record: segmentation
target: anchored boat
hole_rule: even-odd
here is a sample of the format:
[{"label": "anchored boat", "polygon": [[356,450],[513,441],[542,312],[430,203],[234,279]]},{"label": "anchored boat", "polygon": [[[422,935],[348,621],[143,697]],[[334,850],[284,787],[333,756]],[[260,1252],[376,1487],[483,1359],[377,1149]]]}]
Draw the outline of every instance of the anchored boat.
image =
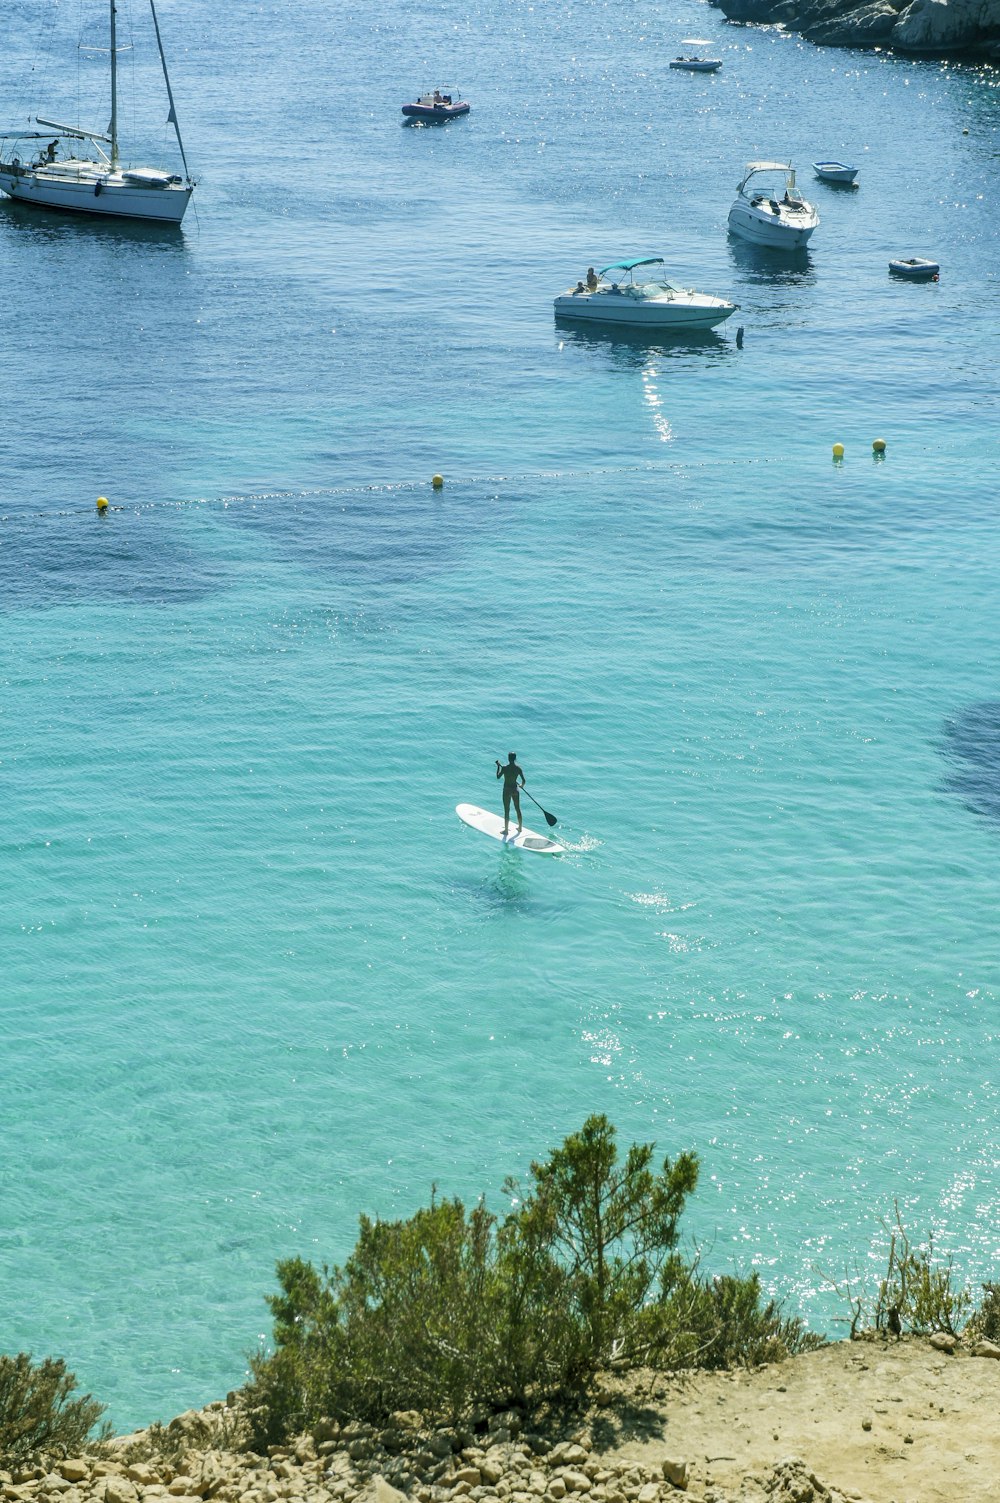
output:
[{"label": "anchored boat", "polygon": [[[169,120],[174,126],[185,177],[153,167],[123,165],[120,157],[118,127],[118,74],[115,0],[110,0],[111,119],[106,133],[66,125],[36,116],[35,123],[41,130],[0,132],[0,140],[6,143],[0,156],[0,191],[17,200],[49,208],[180,224],[195,186],[188,170],[153,0],[150,5],[169,104]],[[94,155],[59,155],[60,140],[72,142],[71,154],[81,149],[74,143],[89,143]],[[21,159],[21,142],[26,144],[28,161]]]},{"label": "anchored boat", "polygon": [[814,207],[800,195],[795,186],[795,173],[790,164],[777,162],[750,162],[737,188],[737,197],[729,212],[728,223],[731,232],[753,243],[777,249],[797,249],[805,246],[819,223],[819,217]]},{"label": "anchored boat", "polygon": [[940,271],[939,263],[928,259],[915,258],[890,260],[889,265],[890,274],[914,280],[938,280]]},{"label": "anchored boat", "polygon": [[858,167],[833,161],[812,163],[815,176],[824,182],[842,185],[854,185],[859,170]]},{"label": "anchored boat", "polygon": [[469,113],[471,105],[457,96],[459,92],[445,93],[438,89],[419,95],[418,100],[402,105],[402,114],[412,120],[420,120],[432,123],[439,123]]},{"label": "anchored boat", "polygon": [[635,329],[674,332],[711,329],[736,312],[737,305],[721,298],[676,286],[661,274],[653,275],[652,268],[664,268],[664,258],[654,257],[613,264],[554,299],[555,314],[560,318],[625,326]]}]

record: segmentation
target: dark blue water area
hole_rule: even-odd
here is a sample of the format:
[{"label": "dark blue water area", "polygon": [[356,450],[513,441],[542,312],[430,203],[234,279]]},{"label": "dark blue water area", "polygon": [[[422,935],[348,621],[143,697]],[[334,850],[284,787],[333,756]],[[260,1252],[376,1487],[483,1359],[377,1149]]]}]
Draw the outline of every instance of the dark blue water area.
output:
[{"label": "dark blue water area", "polygon": [[205,556],[186,544],[185,531],[170,514],[113,514],[100,516],[95,512],[0,520],[0,613],[68,605],[132,605],[140,607],[190,604],[217,593],[228,574],[222,560]]},{"label": "dark blue water area", "polygon": [[502,497],[492,486],[468,485],[457,488],[444,503],[429,485],[379,488],[360,492],[278,497],[249,504],[234,503],[227,510],[225,524],[260,540],[269,557],[296,565],[311,575],[347,583],[366,583],[372,588],[391,591],[402,584],[450,571],[477,543],[495,534],[499,517],[512,514],[523,495],[523,488],[505,487]]},{"label": "dark blue water area", "polygon": [[944,722],[940,750],[948,770],[943,786],[950,795],[960,800],[969,811],[996,826],[1000,825],[1000,702],[986,702],[966,706]]},{"label": "dark blue water area", "polygon": [[479,553],[524,543],[571,592],[592,566],[594,548],[624,577],[656,560],[664,578],[823,577],[825,570],[835,584],[847,567],[858,577],[917,567],[979,568],[993,533],[992,501],[986,487],[951,484],[951,467],[930,455],[901,462],[870,455],[848,470],[822,457],[807,469],[780,459],[630,466],[457,481],[436,490],[427,483],[229,496],[206,502],[157,501],[110,508],[103,516],[90,506],[0,517],[0,611],[89,603],[143,606],[192,604],[233,588],[253,573],[284,572],[291,590],[297,574],[345,591],[350,600],[375,599],[402,610],[406,587],[461,571]]}]

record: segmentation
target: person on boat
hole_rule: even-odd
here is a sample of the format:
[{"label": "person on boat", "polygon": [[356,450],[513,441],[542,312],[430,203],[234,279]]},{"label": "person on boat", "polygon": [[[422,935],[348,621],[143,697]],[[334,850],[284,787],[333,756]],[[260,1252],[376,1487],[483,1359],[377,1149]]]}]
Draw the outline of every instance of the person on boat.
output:
[{"label": "person on boat", "polygon": [[584,293],[586,289],[582,280],[579,280],[574,291],[573,295]]},{"label": "person on boat", "polygon": [[58,144],[56,140],[51,140],[46,149],[46,161],[51,164],[55,161],[57,145]]},{"label": "person on boat", "polygon": [[525,786],[525,778],[523,772],[518,765],[515,752],[509,752],[506,765],[496,760],[496,779],[503,779],[502,795],[504,812],[504,828],[503,839],[507,839],[508,833],[511,801],[512,799],[517,817],[517,835],[522,832],[522,816],[519,797],[519,788]]},{"label": "person on boat", "polygon": [[443,102],[441,94],[439,90],[435,88],[433,102],[436,104],[440,104]]},{"label": "person on boat", "polygon": [[592,266],[587,269],[586,284],[588,289],[592,292],[596,290],[599,284],[599,280]]}]

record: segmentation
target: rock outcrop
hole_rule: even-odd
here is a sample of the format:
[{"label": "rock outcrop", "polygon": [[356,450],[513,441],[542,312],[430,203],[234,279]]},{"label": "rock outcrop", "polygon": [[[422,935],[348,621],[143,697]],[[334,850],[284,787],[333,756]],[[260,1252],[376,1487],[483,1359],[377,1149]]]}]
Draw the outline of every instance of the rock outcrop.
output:
[{"label": "rock outcrop", "polygon": [[861,0],[745,0],[712,0],[731,22],[754,24],[782,24],[821,46],[887,47],[908,54],[940,56],[956,55],[977,57],[987,61],[1000,61],[1000,0]]}]

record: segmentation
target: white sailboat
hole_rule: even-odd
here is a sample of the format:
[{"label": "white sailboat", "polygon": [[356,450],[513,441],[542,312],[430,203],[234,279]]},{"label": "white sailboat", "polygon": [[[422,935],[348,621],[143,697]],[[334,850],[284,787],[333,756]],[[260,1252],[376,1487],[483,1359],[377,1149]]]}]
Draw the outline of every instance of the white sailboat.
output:
[{"label": "white sailboat", "polygon": [[[35,122],[42,130],[0,132],[0,190],[13,199],[47,207],[86,213],[180,224],[195,186],[189,173],[176,115],[154,2],[150,6],[169,104],[169,121],[174,125],[185,177],[152,167],[123,165],[119,154],[116,10],[115,0],[110,0],[111,119],[107,132],[96,132],[35,116]],[[81,149],[73,143],[90,141],[96,156],[58,154],[60,138],[70,142],[72,153]],[[20,156],[20,142],[35,143],[48,141],[47,148],[29,144],[26,153],[34,158],[26,162]]]}]

